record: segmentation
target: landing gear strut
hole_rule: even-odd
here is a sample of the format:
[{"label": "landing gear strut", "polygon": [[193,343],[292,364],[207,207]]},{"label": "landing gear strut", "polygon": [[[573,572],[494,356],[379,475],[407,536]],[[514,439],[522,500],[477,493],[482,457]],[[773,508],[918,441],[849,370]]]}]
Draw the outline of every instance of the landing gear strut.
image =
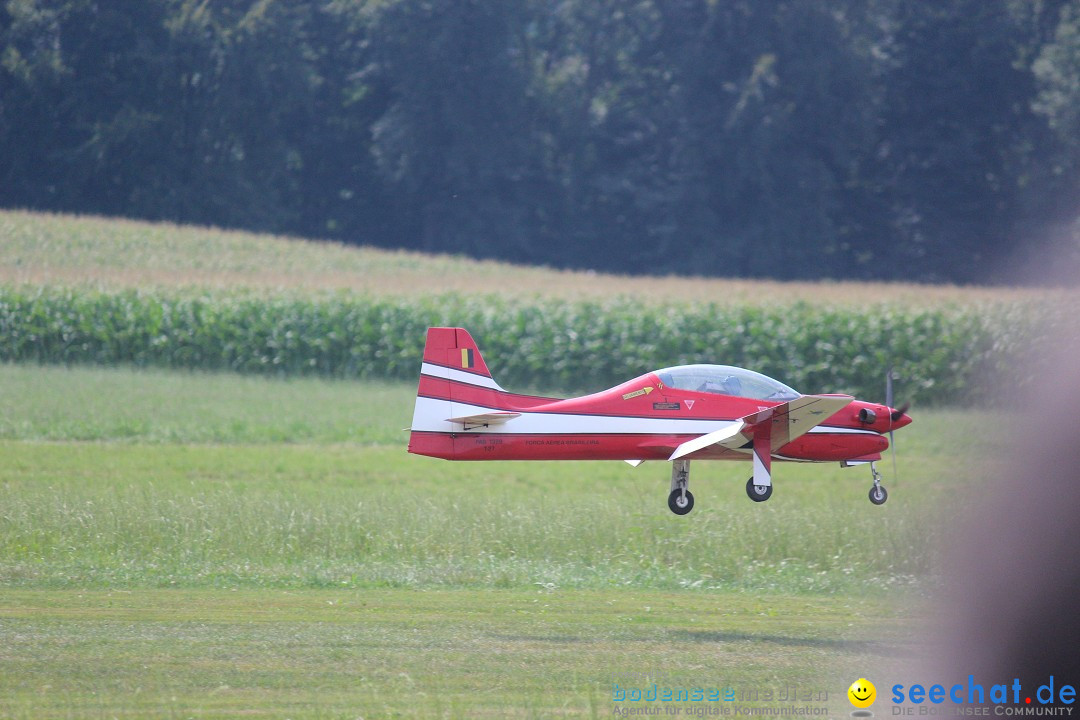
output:
[{"label": "landing gear strut", "polygon": [[671,490],[668,500],[669,510],[678,515],[685,515],[693,509],[695,499],[688,489],[689,475],[689,460],[673,460],[671,483]]},{"label": "landing gear strut", "polygon": [[873,485],[869,492],[869,498],[871,502],[876,505],[881,505],[885,503],[888,497],[888,494],[885,488],[880,482],[882,475],[877,471],[875,462],[871,462],[870,465],[873,477]]}]

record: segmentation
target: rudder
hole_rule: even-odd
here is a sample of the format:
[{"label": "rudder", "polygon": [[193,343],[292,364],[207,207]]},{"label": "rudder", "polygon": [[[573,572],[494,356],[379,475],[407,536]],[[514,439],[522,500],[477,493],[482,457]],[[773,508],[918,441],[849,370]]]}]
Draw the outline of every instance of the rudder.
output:
[{"label": "rudder", "polygon": [[428,329],[423,358],[425,363],[469,373],[482,377],[493,379],[489,370],[475,342],[469,332],[462,328],[432,327]]}]

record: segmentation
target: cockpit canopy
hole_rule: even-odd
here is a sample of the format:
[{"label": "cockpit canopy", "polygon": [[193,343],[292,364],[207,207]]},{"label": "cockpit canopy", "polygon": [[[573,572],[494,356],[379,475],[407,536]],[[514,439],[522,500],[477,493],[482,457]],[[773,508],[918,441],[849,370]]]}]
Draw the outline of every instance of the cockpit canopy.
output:
[{"label": "cockpit canopy", "polygon": [[787,401],[800,397],[800,393],[778,381],[756,372],[737,367],[721,365],[698,364],[673,367],[657,371],[657,375],[665,385],[676,389],[729,395],[761,400],[780,401]]}]

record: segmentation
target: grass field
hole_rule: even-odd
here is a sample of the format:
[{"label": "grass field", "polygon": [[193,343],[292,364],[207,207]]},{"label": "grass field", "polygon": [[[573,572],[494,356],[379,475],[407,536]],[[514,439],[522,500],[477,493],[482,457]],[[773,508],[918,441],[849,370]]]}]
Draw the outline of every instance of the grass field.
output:
[{"label": "grass field", "polygon": [[404,444],[411,415],[411,396],[415,389],[396,384],[352,383],[301,378],[270,381],[259,377],[228,374],[173,372],[136,372],[90,367],[0,365],[0,439],[47,441],[127,441],[143,443],[348,443],[366,445]]},{"label": "grass field", "polygon": [[988,302],[1007,302],[1046,297],[1078,298],[1076,292],[855,282],[785,283],[767,281],[666,277],[626,277],[584,272],[567,272],[456,257],[371,249],[238,232],[110,219],[0,210],[0,282],[11,284],[60,285],[78,284],[107,287],[192,286],[265,289],[344,290],[374,295],[403,295],[455,293],[496,295],[513,298],[538,296],[565,299],[608,299],[622,295],[644,301],[685,301],[761,305],[807,302],[817,305],[865,306],[869,304],[920,307]]},{"label": "grass field", "polygon": [[918,651],[919,608],[933,585],[940,521],[958,491],[993,462],[993,440],[973,431],[995,420],[991,413],[938,411],[923,414],[899,435],[901,479],[883,508],[867,502],[868,473],[829,466],[779,465],[774,499],[756,506],[743,493],[744,466],[698,463],[694,469],[695,512],[681,519],[665,509],[669,467],[658,463],[632,469],[621,463],[449,463],[404,453],[413,387],[311,380],[278,380],[204,374],[0,366],[0,717],[514,717],[611,716],[613,682],[776,690],[792,685],[831,692],[832,705],[847,715],[843,690],[854,678],[909,661]]},{"label": "grass field", "polygon": [[829,692],[837,708],[848,680],[912,652],[911,623],[895,617],[894,610],[867,601],[721,593],[665,593],[638,590],[577,592],[506,590],[255,591],[151,590],[136,592],[13,592],[0,600],[0,613],[7,635],[3,655],[6,717],[595,717],[612,715],[612,687],[645,686],[646,677],[663,685],[781,692],[793,685]]},{"label": "grass field", "polygon": [[[845,689],[856,677],[884,677],[928,653],[923,636],[948,517],[997,461],[995,438],[985,429],[1005,425],[997,412],[913,409],[915,424],[898,433],[900,481],[884,463],[891,500],[883,508],[869,505],[869,472],[830,465],[777,465],[775,497],[760,506],[744,497],[745,465],[695,463],[692,484],[698,505],[688,517],[675,517],[665,507],[670,469],[666,463],[451,463],[406,455],[405,447],[415,385],[84,367],[0,365],[0,718],[164,718],[604,717],[641,706],[614,702],[613,686],[734,688],[745,707],[809,690],[833,718],[849,716]],[[632,278],[565,272],[159,224],[0,211],[0,284],[126,288],[198,287],[382,296],[492,293],[509,302],[535,297],[572,300],[623,296],[646,302],[932,307],[1059,297],[1056,292],[847,283],[798,284],[677,278]],[[681,715],[719,709],[717,703],[683,703]]]}]

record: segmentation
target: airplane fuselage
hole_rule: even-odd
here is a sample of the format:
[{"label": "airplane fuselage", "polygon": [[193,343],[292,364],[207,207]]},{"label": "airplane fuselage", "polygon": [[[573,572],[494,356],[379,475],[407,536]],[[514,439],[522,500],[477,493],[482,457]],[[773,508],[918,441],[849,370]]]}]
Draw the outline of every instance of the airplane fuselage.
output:
[{"label": "airplane fuselage", "polygon": [[[422,370],[409,447],[411,453],[453,460],[667,460],[673,448],[751,413],[779,406],[782,402],[681,389],[666,386],[656,373],[649,373],[599,393],[568,399],[555,399],[502,392],[487,376],[425,361]],[[775,460],[812,461],[844,461],[879,455],[888,447],[889,407],[855,400],[804,434],[777,448],[772,454]],[[714,445],[695,454],[696,459],[745,460],[751,458],[752,446],[736,448]],[[513,422],[454,423],[450,418],[477,417],[487,413],[515,413]],[[872,411],[874,422],[860,421],[860,410]],[[895,429],[909,423],[907,416],[891,425]]]}]

